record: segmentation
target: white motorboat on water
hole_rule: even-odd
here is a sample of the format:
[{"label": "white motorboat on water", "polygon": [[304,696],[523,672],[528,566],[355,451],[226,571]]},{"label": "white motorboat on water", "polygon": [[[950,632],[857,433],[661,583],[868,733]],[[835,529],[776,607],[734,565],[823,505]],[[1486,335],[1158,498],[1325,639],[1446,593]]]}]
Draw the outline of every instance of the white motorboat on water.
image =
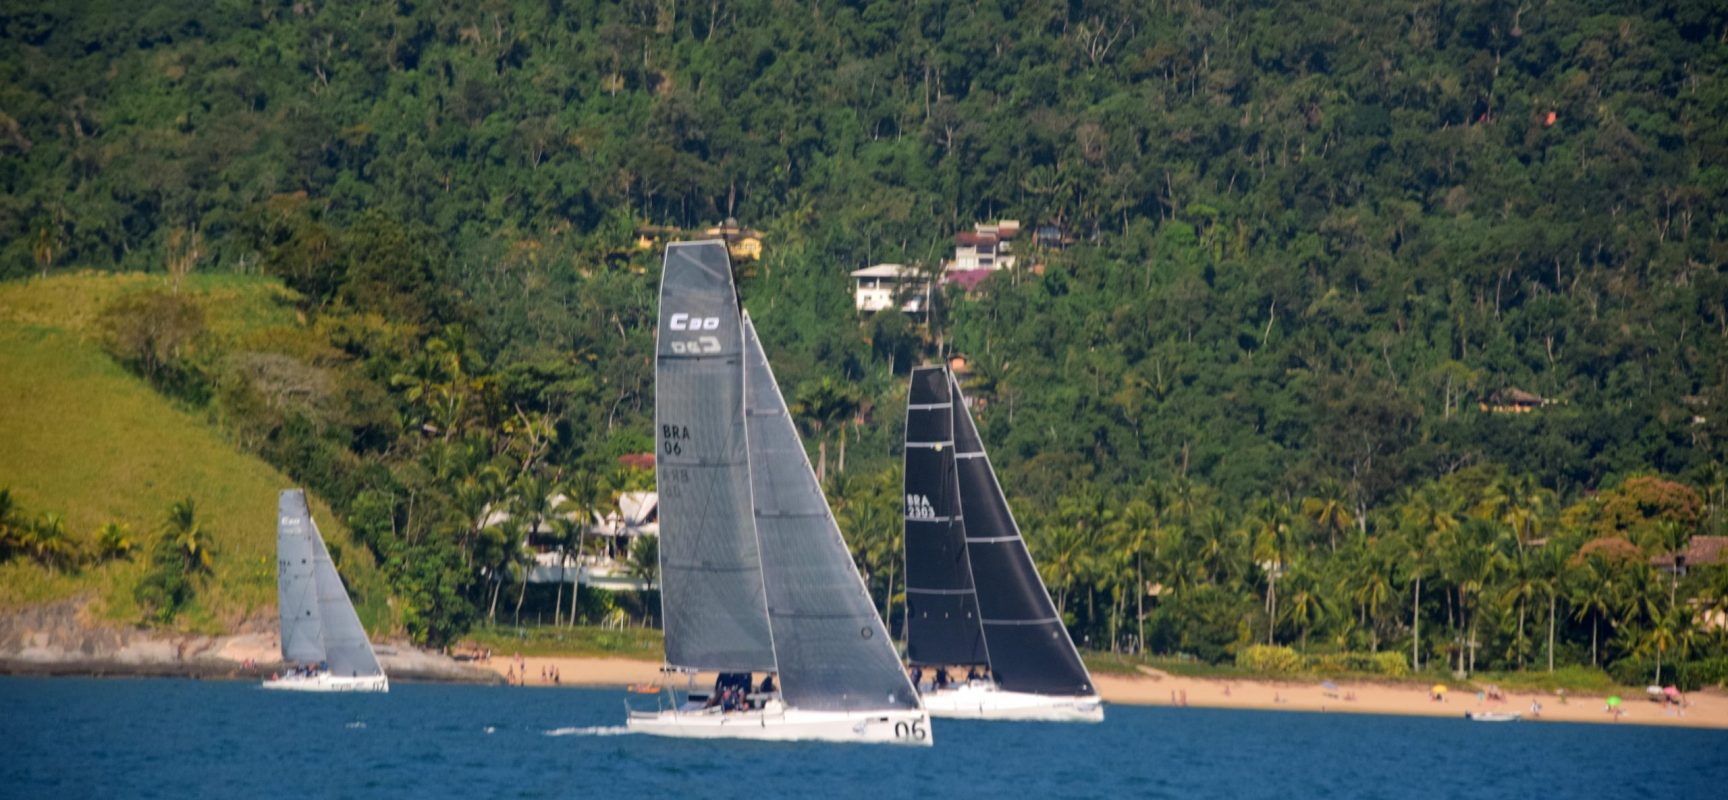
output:
[{"label": "white motorboat on water", "polygon": [[[662,276],[656,367],[656,476],[660,505],[660,580],[668,670],[719,674],[714,693],[666,691],[654,710],[631,710],[626,725],[632,731],[671,737],[932,744],[928,719],[840,535],[749,317],[739,312],[727,250],[721,240],[668,245]],[[753,674],[775,674],[778,686],[754,685]]]},{"label": "white motorboat on water", "polygon": [[1512,722],[1521,720],[1521,714],[1513,712],[1471,711],[1466,711],[1464,715],[1467,720],[1485,722]]},{"label": "white motorboat on water", "polygon": [[388,681],[360,622],[310,512],[303,490],[291,489],[280,493],[278,515],[278,590],[281,649],[283,660],[295,665],[287,674],[278,674],[263,682],[264,689],[313,692],[388,692]]},{"label": "white motorboat on water", "polygon": [[[908,397],[904,464],[907,656],[931,716],[1000,720],[1100,722],[1104,717],[1103,703],[1036,569],[982,443],[957,381],[945,365],[914,369]],[[966,679],[949,680],[949,667],[968,670]]]}]

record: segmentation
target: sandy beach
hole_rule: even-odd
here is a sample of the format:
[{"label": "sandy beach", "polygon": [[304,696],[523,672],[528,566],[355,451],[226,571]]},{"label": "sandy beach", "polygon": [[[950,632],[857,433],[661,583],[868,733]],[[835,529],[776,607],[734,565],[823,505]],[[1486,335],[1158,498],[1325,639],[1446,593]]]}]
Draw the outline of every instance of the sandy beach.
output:
[{"label": "sandy beach", "polygon": [[[1109,703],[1332,713],[1358,713],[1458,717],[1469,711],[1517,712],[1522,720],[1728,728],[1728,696],[1715,689],[1688,694],[1685,710],[1646,700],[1641,693],[1624,695],[1619,718],[1608,712],[1603,695],[1572,695],[1564,699],[1549,693],[1512,692],[1496,701],[1454,688],[1441,702],[1433,700],[1426,687],[1358,681],[1338,681],[1335,689],[1312,682],[1204,679],[1173,676],[1147,667],[1137,676],[1099,674],[1095,676],[1102,697]],[[619,658],[565,657],[521,657],[526,687],[576,686],[621,688],[633,685],[658,685],[662,680],[658,662]],[[504,676],[514,673],[517,660],[499,652],[485,666]],[[559,683],[540,677],[556,669]],[[1540,703],[1540,713],[1532,713],[1532,703]],[[675,685],[682,685],[682,678],[674,676]]]}]

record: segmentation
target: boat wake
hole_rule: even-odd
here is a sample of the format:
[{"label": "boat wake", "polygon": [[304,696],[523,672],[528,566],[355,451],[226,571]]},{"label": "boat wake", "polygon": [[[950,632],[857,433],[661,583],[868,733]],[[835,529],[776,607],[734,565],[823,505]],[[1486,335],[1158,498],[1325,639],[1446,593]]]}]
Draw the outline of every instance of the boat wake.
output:
[{"label": "boat wake", "polygon": [[545,731],[544,735],[553,737],[566,736],[612,736],[628,734],[634,732],[625,726],[589,726],[585,727],[564,727]]}]

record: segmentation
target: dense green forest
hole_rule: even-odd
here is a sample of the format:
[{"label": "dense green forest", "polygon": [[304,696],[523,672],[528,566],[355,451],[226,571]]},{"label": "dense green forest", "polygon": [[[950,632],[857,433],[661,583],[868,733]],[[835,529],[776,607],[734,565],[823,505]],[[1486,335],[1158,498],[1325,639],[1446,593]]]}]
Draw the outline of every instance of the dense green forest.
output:
[{"label": "dense green forest", "polygon": [[[708,226],[729,215],[766,232],[764,259],[740,266],[741,291],[825,469],[837,511],[885,612],[897,608],[899,411],[909,365],[955,352],[969,356],[980,425],[1042,569],[1077,636],[1094,647],[1228,659],[1264,642],[1319,652],[1397,651],[1460,669],[1594,663],[1696,683],[1728,675],[1725,567],[1693,568],[1679,581],[1650,560],[1685,552],[1694,536],[1728,534],[1728,268],[1728,8],[1709,2],[1398,0],[1383,2],[637,2],[612,3],[20,2],[0,12],[0,279],[81,269],[274,275],[294,291],[301,325],[223,348],[201,341],[198,297],[168,289],[105,309],[111,353],[328,500],[384,565],[415,637],[443,643],[481,619],[564,601],[509,592],[522,526],[485,525],[483,509],[501,502],[540,517],[555,489],[590,509],[653,476],[620,467],[616,456],[649,449],[657,253],[634,246],[639,225]],[[1025,268],[941,297],[928,317],[854,314],[847,271],[881,261],[938,266],[957,232],[1000,217],[1063,227],[1073,246],[1022,252]],[[1513,388],[1548,400],[1526,414],[1489,412]]]}]

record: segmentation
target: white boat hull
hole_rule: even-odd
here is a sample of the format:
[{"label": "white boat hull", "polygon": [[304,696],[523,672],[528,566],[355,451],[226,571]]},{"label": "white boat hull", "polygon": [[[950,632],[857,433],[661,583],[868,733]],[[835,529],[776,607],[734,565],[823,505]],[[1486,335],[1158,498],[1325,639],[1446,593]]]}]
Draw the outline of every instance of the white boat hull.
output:
[{"label": "white boat hull", "polygon": [[382,675],[359,677],[345,677],[335,676],[328,673],[321,673],[313,676],[289,676],[265,680],[261,687],[268,690],[314,692],[388,692],[388,676]]},{"label": "white boat hull", "polygon": [[992,685],[968,684],[951,688],[923,693],[922,700],[931,717],[969,719],[1019,721],[1085,722],[1102,722],[1104,717],[1102,700],[1096,696],[1055,696],[1006,691]]},{"label": "white boat hull", "polygon": [[631,711],[626,727],[634,732],[667,737],[713,739],[739,739],[773,741],[817,741],[931,746],[932,735],[928,717],[922,710],[892,710],[845,712],[812,711],[781,707],[762,710],[722,712],[718,709],[643,711]]}]

